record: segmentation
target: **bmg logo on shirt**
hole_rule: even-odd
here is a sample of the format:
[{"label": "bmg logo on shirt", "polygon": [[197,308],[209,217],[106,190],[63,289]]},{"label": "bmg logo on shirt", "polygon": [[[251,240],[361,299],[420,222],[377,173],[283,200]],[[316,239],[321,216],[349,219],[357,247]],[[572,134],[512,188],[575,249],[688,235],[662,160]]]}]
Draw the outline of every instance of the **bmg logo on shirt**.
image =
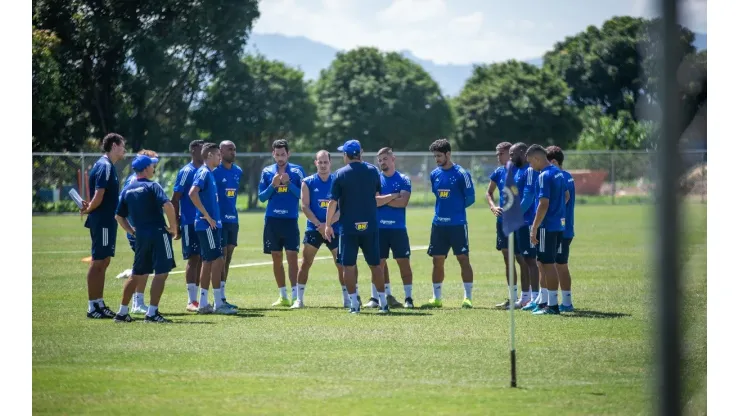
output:
[{"label": "bmg logo on shirt", "polygon": [[449,197],[450,191],[449,189],[440,189],[439,188],[438,193],[439,198],[443,199],[447,199]]},{"label": "bmg logo on shirt", "polygon": [[355,223],[355,226],[356,230],[361,231],[365,231],[368,227],[368,223],[366,222],[358,222],[360,223]]},{"label": "bmg logo on shirt", "polygon": [[328,209],[329,204],[330,200],[326,200],[322,199],[323,200],[319,200],[319,204],[320,208],[324,209]]},{"label": "bmg logo on shirt", "polygon": [[226,188],[226,197],[231,198],[237,197],[236,196],[236,192],[238,191],[234,188]]},{"label": "bmg logo on shirt", "polygon": [[287,193],[288,191],[288,186],[286,185],[279,185],[277,188],[277,192],[280,193]]}]

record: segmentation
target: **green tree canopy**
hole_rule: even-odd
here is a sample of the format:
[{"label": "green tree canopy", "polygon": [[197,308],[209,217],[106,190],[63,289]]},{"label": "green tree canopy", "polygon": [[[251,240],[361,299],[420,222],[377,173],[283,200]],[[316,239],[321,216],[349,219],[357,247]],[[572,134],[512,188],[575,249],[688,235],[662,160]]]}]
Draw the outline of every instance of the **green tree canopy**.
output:
[{"label": "green tree canopy", "polygon": [[349,138],[355,138],[361,141],[365,149],[376,150],[385,146],[397,147],[406,150],[426,150],[429,144],[438,137],[454,132],[452,112],[438,85],[422,67],[397,53],[381,53],[378,49],[362,47],[345,53],[339,53],[328,69],[322,71],[315,88],[318,105],[318,120],[319,126],[315,144],[325,147],[336,146]]},{"label": "green tree canopy", "polygon": [[546,70],[542,70],[532,65],[512,60],[508,62],[477,66],[465,85],[455,104],[458,113],[456,142],[463,150],[492,150],[498,142],[503,141],[548,144],[556,144],[567,149],[576,138],[581,125],[572,107],[567,104],[569,90],[565,82],[556,75]]}]

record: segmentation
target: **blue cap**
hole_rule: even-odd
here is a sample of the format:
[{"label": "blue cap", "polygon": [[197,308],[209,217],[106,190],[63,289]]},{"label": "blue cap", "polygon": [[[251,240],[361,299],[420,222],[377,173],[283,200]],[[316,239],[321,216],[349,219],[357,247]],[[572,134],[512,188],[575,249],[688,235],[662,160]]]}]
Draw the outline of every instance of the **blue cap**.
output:
[{"label": "blue cap", "polygon": [[137,155],[132,163],[132,167],[136,172],[140,172],[148,167],[153,164],[158,164],[158,158],[151,158],[145,155]]},{"label": "blue cap", "polygon": [[361,151],[361,143],[357,140],[352,139],[345,142],[343,146],[340,146],[337,150],[345,153],[349,156],[356,156],[360,155]]}]

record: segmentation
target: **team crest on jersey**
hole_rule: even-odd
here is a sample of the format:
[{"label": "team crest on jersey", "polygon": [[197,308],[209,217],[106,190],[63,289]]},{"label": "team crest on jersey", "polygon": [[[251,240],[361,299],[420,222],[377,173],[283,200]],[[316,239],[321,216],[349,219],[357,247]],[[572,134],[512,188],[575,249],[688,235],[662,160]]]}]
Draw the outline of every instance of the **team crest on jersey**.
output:
[{"label": "team crest on jersey", "polygon": [[438,192],[438,196],[442,199],[446,199],[448,198],[450,194],[450,190],[448,189],[439,189]]},{"label": "team crest on jersey", "polygon": [[277,188],[277,192],[280,193],[287,193],[288,191],[288,186],[286,185],[279,185]]},{"label": "team crest on jersey", "polygon": [[355,223],[355,226],[356,230],[361,231],[365,231],[368,227],[368,223],[366,222],[358,222],[360,223]]},{"label": "team crest on jersey", "polygon": [[226,197],[230,198],[234,198],[236,196],[237,190],[234,188],[226,188]]},{"label": "team crest on jersey", "polygon": [[329,204],[330,200],[322,199],[320,201],[319,199],[319,204],[320,208],[324,209],[328,209]]}]

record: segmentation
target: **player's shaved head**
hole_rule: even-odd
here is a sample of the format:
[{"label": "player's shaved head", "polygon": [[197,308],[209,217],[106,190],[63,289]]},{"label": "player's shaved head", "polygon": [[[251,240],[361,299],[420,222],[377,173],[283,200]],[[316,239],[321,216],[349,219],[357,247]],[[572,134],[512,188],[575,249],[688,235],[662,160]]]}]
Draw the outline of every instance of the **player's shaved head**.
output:
[{"label": "player's shaved head", "polygon": [[235,145],[232,141],[228,140],[223,140],[219,145],[221,155],[221,159],[225,162],[229,163],[233,163],[235,159],[236,151]]},{"label": "player's shaved head", "polygon": [[519,142],[513,145],[512,145],[509,151],[511,161],[518,167],[522,167],[526,160],[526,154],[527,146],[524,142]]}]

